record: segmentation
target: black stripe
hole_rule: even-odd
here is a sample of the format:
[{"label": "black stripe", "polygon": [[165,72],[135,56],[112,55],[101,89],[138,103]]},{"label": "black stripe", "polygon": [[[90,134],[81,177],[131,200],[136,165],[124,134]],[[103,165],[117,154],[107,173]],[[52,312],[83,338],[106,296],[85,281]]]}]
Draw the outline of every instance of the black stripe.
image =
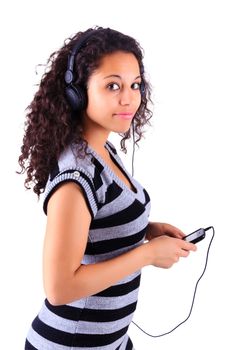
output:
[{"label": "black stripe", "polygon": [[100,334],[102,335],[96,334],[97,335],[89,334],[79,334],[75,336],[75,340],[73,344],[73,346],[87,347],[96,347],[105,346],[113,343],[125,335],[128,329],[128,325],[127,327],[113,333],[107,334]]},{"label": "black stripe", "polygon": [[59,166],[57,161],[53,169],[50,174],[50,181],[52,181],[59,173]]},{"label": "black stripe", "polygon": [[95,167],[99,172],[100,174],[104,169],[104,167],[99,161],[96,157],[92,156],[92,163],[93,163]]},{"label": "black stripe", "polygon": [[104,168],[100,162],[95,158],[93,156],[92,161],[95,166],[94,175],[93,181],[96,192],[103,184],[102,178],[101,176],[101,172],[102,172]]},{"label": "black stripe", "polygon": [[51,327],[44,323],[37,317],[33,322],[32,326],[35,332],[36,332],[41,336],[54,343],[66,346],[75,347],[75,346],[80,347],[92,347],[105,346],[114,342],[120,338],[125,335],[128,329],[128,326],[120,330],[113,333],[107,334],[86,334],[78,333],[74,334],[58,330],[52,327]]},{"label": "black stripe", "polygon": [[131,339],[129,338],[127,343],[126,348],[125,350],[132,350],[133,349],[133,345]]},{"label": "black stripe", "polygon": [[117,198],[120,196],[123,191],[123,189],[119,186],[117,185],[115,181],[113,181],[107,188],[107,189],[105,193],[105,198],[103,203],[101,202],[98,203],[98,209],[100,209],[106,205],[112,202]]},{"label": "black stripe", "polygon": [[34,330],[36,332],[41,336],[52,342],[63,345],[72,346],[73,344],[74,336],[75,335],[70,333],[58,330],[52,327],[47,325],[40,320],[37,316],[32,323],[32,327]]},{"label": "black stripe", "polygon": [[63,318],[70,320],[76,321],[80,320],[80,316],[83,310],[82,308],[74,307],[67,305],[63,305],[55,306],[49,303],[49,302],[46,298],[45,300],[45,304],[48,309],[53,313]]},{"label": "black stripe", "polygon": [[30,344],[32,343],[29,343],[29,342],[26,338],[25,346],[24,350],[39,350]]},{"label": "black stripe", "polygon": [[128,207],[109,216],[104,218],[98,219],[93,220],[90,226],[91,229],[94,229],[112,227],[117,226],[129,223],[133,221],[142,214],[145,210],[144,204],[140,203],[136,198],[133,203]]},{"label": "black stripe", "polygon": [[105,195],[105,199],[104,204],[105,205],[111,202],[117,198],[122,193],[123,189],[117,185],[115,181],[113,181],[107,188]]},{"label": "black stripe", "polygon": [[139,275],[131,281],[127,282],[128,283],[121,284],[114,286],[110,287],[99,293],[94,296],[109,297],[115,297],[125,295],[133,291],[139,287],[140,283],[141,275]]},{"label": "black stripe", "polygon": [[67,305],[58,306],[54,306],[49,303],[46,298],[45,303],[48,309],[55,314],[69,320],[78,321],[78,320],[82,321],[99,322],[111,322],[125,317],[129,315],[135,311],[137,302],[133,303],[121,308],[112,310],[112,309],[105,310],[93,309],[82,309]]},{"label": "black stripe", "polygon": [[114,154],[117,154],[117,152],[114,146],[112,145],[108,142],[106,144],[111,150]]},{"label": "black stripe", "polygon": [[137,233],[132,235],[120,238],[116,238],[107,240],[107,239],[96,242],[88,242],[86,247],[85,254],[91,255],[98,254],[108,253],[116,250],[119,249],[132,246],[143,240],[144,237],[146,232],[146,228],[144,228],[144,229]]},{"label": "black stripe", "polygon": [[143,190],[145,197],[145,205],[147,205],[150,201],[150,197],[148,193],[144,188]]}]

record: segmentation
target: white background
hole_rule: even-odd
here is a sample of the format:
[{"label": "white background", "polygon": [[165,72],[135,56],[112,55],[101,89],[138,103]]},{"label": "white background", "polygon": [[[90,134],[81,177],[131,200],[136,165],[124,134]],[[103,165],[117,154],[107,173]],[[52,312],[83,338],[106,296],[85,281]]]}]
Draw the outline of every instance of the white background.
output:
[{"label": "white background", "polygon": [[[5,344],[5,349],[23,349],[24,340],[31,322],[39,310],[44,296],[42,285],[42,247],[46,217],[34,194],[24,190],[23,177],[15,174],[18,169],[17,160],[22,139],[25,109],[32,99],[42,71],[38,68],[38,76],[34,72],[37,64],[44,64],[51,53],[63,45],[64,39],[80,30],[84,30],[95,25],[108,26],[133,36],[138,39],[145,51],[146,72],[154,88],[154,115],[151,127],[146,134],[136,155],[135,164],[135,177],[147,188],[152,200],[151,220],[168,222],[177,226],[187,233],[191,232],[200,227],[214,225],[216,234],[210,253],[207,271],[199,285],[192,315],[186,323],[167,336],[155,339],[149,338],[131,324],[129,332],[137,350],[148,350],[232,348],[232,242],[232,206],[233,196],[232,183],[233,173],[232,169],[233,65],[232,37],[233,33],[233,19],[232,1],[183,0],[171,1],[103,1],[22,1],[1,2],[0,16],[1,32],[1,126],[0,130],[1,154],[1,313],[1,329],[0,348]],[[144,269],[138,307],[134,320],[153,335],[169,331],[187,316],[191,303],[195,283],[204,266],[207,248],[211,235],[210,230],[206,239],[198,245],[198,250],[169,270],[157,269],[150,267]],[[127,167],[131,169],[131,148],[125,160]]]}]

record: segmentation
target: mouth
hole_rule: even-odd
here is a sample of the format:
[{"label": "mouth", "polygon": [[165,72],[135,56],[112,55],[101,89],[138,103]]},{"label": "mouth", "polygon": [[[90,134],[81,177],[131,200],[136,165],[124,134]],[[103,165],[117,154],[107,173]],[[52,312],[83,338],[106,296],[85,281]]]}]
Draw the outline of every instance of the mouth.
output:
[{"label": "mouth", "polygon": [[120,113],[116,113],[113,115],[119,118],[127,120],[131,120],[133,118],[134,114],[135,113],[127,112],[124,112]]}]

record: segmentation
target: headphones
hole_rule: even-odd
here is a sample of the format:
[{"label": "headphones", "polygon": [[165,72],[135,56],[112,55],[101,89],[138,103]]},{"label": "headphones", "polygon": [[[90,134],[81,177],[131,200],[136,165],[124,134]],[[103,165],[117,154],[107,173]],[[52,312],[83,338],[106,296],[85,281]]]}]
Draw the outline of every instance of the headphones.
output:
[{"label": "headphones", "polygon": [[[77,85],[75,86],[73,82],[74,80],[74,75],[73,73],[75,57],[80,49],[93,34],[97,30],[91,30],[84,34],[83,36],[74,46],[71,53],[68,58],[68,62],[67,69],[65,73],[65,81],[66,85],[65,92],[67,99],[71,107],[72,111],[77,112],[75,111],[80,111],[85,109],[87,105],[87,97],[86,90],[82,87]],[[145,85],[142,80],[140,87],[140,91],[142,98],[145,94]],[[106,29],[99,29],[98,32],[106,31]],[[143,72],[140,73],[143,74]]]},{"label": "headphones", "polygon": [[85,90],[81,87],[80,86],[76,86],[73,84],[74,76],[73,72],[75,56],[76,56],[79,50],[92,35],[94,31],[90,31],[85,34],[76,44],[73,48],[71,53],[68,58],[68,62],[67,69],[65,73],[65,80],[66,86],[65,91],[67,99],[73,111],[79,111],[85,109],[87,105],[87,98]]}]

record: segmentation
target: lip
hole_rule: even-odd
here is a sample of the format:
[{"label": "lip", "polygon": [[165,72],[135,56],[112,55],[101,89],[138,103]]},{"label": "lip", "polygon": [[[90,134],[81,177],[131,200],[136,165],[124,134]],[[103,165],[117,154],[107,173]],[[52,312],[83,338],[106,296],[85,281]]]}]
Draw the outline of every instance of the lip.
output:
[{"label": "lip", "polygon": [[115,113],[114,116],[127,120],[129,120],[133,118],[134,114],[129,112],[124,112],[120,113]]}]

